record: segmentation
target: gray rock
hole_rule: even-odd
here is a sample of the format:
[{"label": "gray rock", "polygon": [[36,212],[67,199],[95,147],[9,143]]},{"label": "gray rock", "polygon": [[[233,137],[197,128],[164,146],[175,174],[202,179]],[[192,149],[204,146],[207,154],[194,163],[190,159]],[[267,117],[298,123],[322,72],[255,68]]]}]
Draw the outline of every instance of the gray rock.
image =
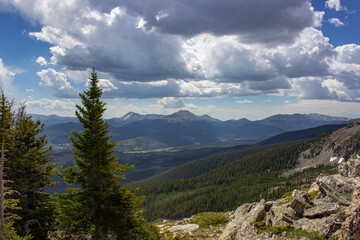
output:
[{"label": "gray rock", "polygon": [[353,193],[353,196],[351,204],[347,210],[346,213],[346,219],[341,228],[340,233],[340,240],[349,240],[356,239],[356,240],[360,239],[360,182],[356,187]]},{"label": "gray rock", "polygon": [[224,239],[233,240],[253,240],[258,239],[259,236],[257,228],[255,227],[253,223],[245,222],[240,225],[241,226],[237,229],[238,230],[233,232],[229,235],[226,234],[225,230],[223,234],[220,236],[220,240],[226,240]]},{"label": "gray rock", "polygon": [[330,200],[333,200],[327,197],[325,198],[320,199],[316,199],[312,202],[315,206],[311,208],[305,210],[303,214],[303,217],[310,218],[320,218],[328,216],[340,210],[340,205],[337,203]]},{"label": "gray rock", "polygon": [[351,200],[353,191],[356,185],[360,180],[359,178],[348,178],[341,175],[335,175],[327,176],[321,175],[316,179],[316,183],[318,184],[321,195],[323,197],[327,196],[331,198],[333,202],[343,205],[347,206],[350,205]]},{"label": "gray rock", "polygon": [[267,214],[266,219],[266,225],[281,226],[287,226],[295,221],[299,219],[294,209],[293,209],[287,205],[281,205],[275,204],[277,205],[273,205]]},{"label": "gray rock", "polygon": [[311,219],[307,218],[302,218],[298,220],[293,223],[293,227],[296,229],[301,229],[310,232],[323,232],[332,222],[336,220],[338,216],[337,214],[335,214],[322,218]]},{"label": "gray rock", "polygon": [[237,208],[233,215],[234,218],[239,217],[249,212],[250,212],[250,210],[257,204],[255,203],[247,203],[245,204],[244,204]]},{"label": "gray rock", "polygon": [[358,176],[359,176],[360,168],[360,159],[351,159],[346,162],[341,162],[343,163],[339,164],[338,169],[339,174],[345,177],[350,177],[354,178]]},{"label": "gray rock", "polygon": [[292,194],[293,200],[290,204],[289,207],[293,209],[298,217],[301,217],[305,209],[308,208],[312,207],[313,204],[312,204],[310,196],[307,192],[302,191],[294,190]]},{"label": "gray rock", "polygon": [[315,181],[311,186],[308,191],[309,194],[316,193],[320,191],[320,190],[318,185]]},{"label": "gray rock", "polygon": [[[223,233],[219,239],[252,239],[251,236],[257,236],[258,234],[257,230],[253,223],[255,223],[263,220],[266,215],[266,211],[272,206],[271,202],[266,203],[264,199],[257,203],[250,205],[252,206],[246,205],[247,206],[242,205],[235,211],[239,213],[235,217],[231,222],[227,224]],[[243,238],[244,236],[248,236],[248,238]]]}]

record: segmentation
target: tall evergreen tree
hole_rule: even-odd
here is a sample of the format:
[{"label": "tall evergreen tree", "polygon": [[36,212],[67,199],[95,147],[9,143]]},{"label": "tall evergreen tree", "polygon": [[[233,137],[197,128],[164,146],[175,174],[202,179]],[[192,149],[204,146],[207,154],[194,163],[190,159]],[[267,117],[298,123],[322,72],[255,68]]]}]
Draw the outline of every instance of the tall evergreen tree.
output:
[{"label": "tall evergreen tree", "polygon": [[10,132],[13,125],[13,114],[12,107],[13,103],[8,100],[3,91],[1,91],[0,106],[0,125],[1,129],[0,133],[1,147],[0,155],[1,153],[0,162],[0,231],[3,231],[5,226],[5,183],[5,174],[4,170],[5,162],[6,158],[5,157],[8,151],[6,148],[6,144],[10,141]]},{"label": "tall evergreen tree", "polygon": [[[108,135],[108,123],[104,121],[103,116],[106,109],[104,102],[100,100],[103,91],[98,87],[99,81],[94,70],[90,79],[90,89],[80,94],[83,106],[77,105],[76,115],[83,126],[83,131],[79,132],[75,131],[72,132],[74,136],[69,138],[73,145],[73,151],[75,155],[76,165],[73,167],[63,168],[63,177],[70,186],[67,194],[63,194],[59,196],[60,208],[59,223],[67,232],[80,233],[90,233],[93,239],[135,239],[141,234],[142,217],[138,213],[138,206],[141,202],[141,198],[137,197],[133,191],[123,186],[118,183],[124,178],[123,173],[133,166],[119,164],[114,153],[115,142],[110,143],[111,136]],[[71,188],[73,184],[78,188]]]},{"label": "tall evergreen tree", "polygon": [[30,235],[24,237],[20,237],[16,232],[13,226],[13,222],[22,218],[9,212],[10,211],[15,209],[19,209],[18,204],[18,200],[12,199],[9,197],[15,192],[8,186],[9,180],[8,172],[10,172],[8,169],[8,158],[9,152],[9,147],[12,143],[14,121],[13,117],[14,113],[12,109],[13,105],[13,101],[9,101],[5,95],[3,91],[1,91],[0,102],[0,140],[1,146],[0,155],[0,240],[4,239],[23,240],[30,239],[33,237]]},{"label": "tall evergreen tree", "polygon": [[9,147],[9,151],[7,156],[8,162],[8,177],[11,181],[8,185],[19,194],[12,194],[12,198],[18,200],[18,207],[21,208],[12,212],[22,217],[15,222],[15,227],[19,234],[26,235],[30,233],[37,239],[44,239],[48,230],[50,230],[54,221],[54,215],[55,207],[50,195],[44,192],[45,187],[53,186],[57,183],[52,182],[51,179],[55,174],[55,169],[56,163],[52,163],[52,157],[45,155],[52,149],[47,144],[46,136],[39,136],[43,130],[43,124],[39,121],[34,122],[31,116],[26,116],[25,105],[22,105],[19,109],[15,119],[12,137],[12,141]]}]

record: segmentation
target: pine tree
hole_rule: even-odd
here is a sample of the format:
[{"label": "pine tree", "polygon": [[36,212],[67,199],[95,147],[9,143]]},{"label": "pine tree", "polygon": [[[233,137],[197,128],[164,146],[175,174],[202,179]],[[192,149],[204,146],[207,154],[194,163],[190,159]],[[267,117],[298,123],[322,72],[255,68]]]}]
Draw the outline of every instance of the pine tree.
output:
[{"label": "pine tree", "polygon": [[9,147],[8,158],[8,177],[11,181],[8,185],[19,194],[12,194],[12,198],[18,200],[18,207],[21,208],[12,212],[22,218],[17,220],[14,225],[19,234],[26,235],[30,232],[36,239],[41,239],[45,238],[47,231],[51,229],[53,223],[55,218],[54,216],[55,206],[52,202],[50,195],[44,192],[44,188],[56,185],[51,179],[55,174],[55,169],[56,163],[52,163],[52,157],[45,155],[51,150],[51,146],[47,146],[47,141],[46,136],[39,136],[43,130],[43,124],[39,121],[34,122],[31,116],[26,116],[25,105],[22,105],[19,109],[14,123],[14,127],[12,135],[12,141]]},{"label": "pine tree", "polygon": [[109,142],[112,136],[108,135],[108,123],[104,121],[103,116],[106,109],[104,102],[100,100],[102,92],[98,85],[99,81],[94,70],[90,79],[90,89],[80,94],[83,106],[77,105],[76,115],[83,126],[83,131],[79,132],[75,131],[72,132],[74,136],[69,138],[73,145],[73,152],[75,155],[76,165],[68,168],[63,168],[63,177],[69,186],[67,194],[59,194],[59,205],[60,212],[58,220],[60,224],[68,233],[83,234],[91,233],[93,239],[109,239],[110,237],[118,239],[136,239],[143,230],[142,225],[144,221],[138,211],[138,206],[141,202],[141,198],[136,196],[134,191],[119,184],[124,177],[123,173],[133,166],[119,164],[114,153],[115,142]]},{"label": "pine tree", "polygon": [[7,144],[10,138],[10,134],[11,128],[13,124],[13,113],[12,108],[13,102],[9,102],[5,95],[3,91],[1,91],[0,108],[0,124],[1,130],[0,134],[1,146],[1,150],[0,155],[1,153],[0,164],[0,229],[1,233],[4,229],[5,219],[5,179],[5,174],[4,170],[5,163],[7,150],[5,145]]},{"label": "pine tree", "polygon": [[18,204],[18,200],[9,198],[14,194],[14,191],[4,184],[9,182],[8,173],[9,173],[7,165],[8,166],[7,162],[9,153],[9,146],[11,146],[13,133],[14,121],[13,117],[14,113],[12,109],[13,105],[13,101],[9,101],[5,95],[3,91],[1,91],[0,104],[0,144],[1,142],[0,161],[0,239],[3,240],[11,239],[16,240],[25,240],[30,239],[33,237],[30,235],[24,237],[20,237],[15,230],[13,222],[22,218],[9,212],[10,211],[15,209],[19,209]]}]

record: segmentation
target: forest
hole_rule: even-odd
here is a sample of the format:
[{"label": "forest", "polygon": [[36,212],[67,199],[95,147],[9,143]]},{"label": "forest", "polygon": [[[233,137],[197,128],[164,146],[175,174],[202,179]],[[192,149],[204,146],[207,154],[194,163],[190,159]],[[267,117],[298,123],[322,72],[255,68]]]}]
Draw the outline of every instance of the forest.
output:
[{"label": "forest", "polygon": [[216,211],[229,211],[234,210],[242,204],[258,201],[263,198],[270,200],[279,198],[285,193],[295,188],[299,189],[308,187],[320,173],[328,174],[334,172],[335,168],[331,166],[320,166],[297,173],[286,177],[282,176],[283,172],[294,167],[301,152],[309,147],[311,143],[317,142],[322,136],[313,139],[240,150],[236,152],[223,153],[193,161],[154,178],[135,184],[140,189],[138,194],[147,195],[143,206],[146,210],[144,216],[149,220],[154,220],[159,218],[174,219],[189,217],[199,212]]}]

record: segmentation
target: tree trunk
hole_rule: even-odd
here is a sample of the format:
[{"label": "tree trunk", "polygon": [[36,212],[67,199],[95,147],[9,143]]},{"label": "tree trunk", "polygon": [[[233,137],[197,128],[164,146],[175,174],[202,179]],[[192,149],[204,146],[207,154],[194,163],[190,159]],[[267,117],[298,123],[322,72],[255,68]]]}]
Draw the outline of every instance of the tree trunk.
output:
[{"label": "tree trunk", "polygon": [[102,208],[100,200],[96,199],[94,199],[95,204],[94,217],[95,235],[95,240],[101,240],[106,239],[104,234],[101,229],[102,210]]}]

